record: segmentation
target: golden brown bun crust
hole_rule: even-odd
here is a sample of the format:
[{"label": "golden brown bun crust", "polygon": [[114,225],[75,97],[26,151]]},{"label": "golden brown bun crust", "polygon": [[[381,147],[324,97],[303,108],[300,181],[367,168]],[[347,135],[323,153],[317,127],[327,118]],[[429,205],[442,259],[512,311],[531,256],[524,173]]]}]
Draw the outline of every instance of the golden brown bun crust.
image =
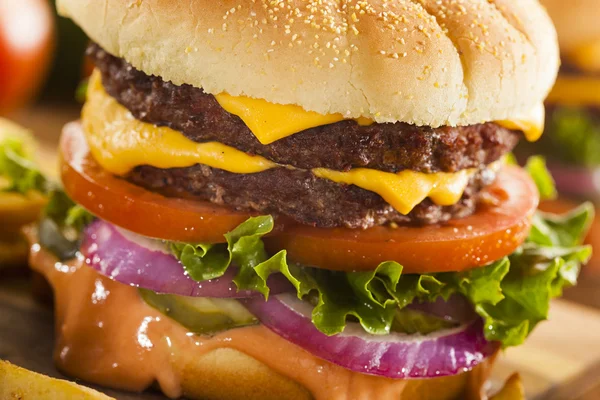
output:
[{"label": "golden brown bun crust", "polygon": [[112,54],[124,58],[137,68],[178,84],[187,83],[214,94],[223,92],[265,99],[273,103],[292,104],[323,114],[340,112],[348,117],[364,116],[380,122],[401,121],[428,126],[461,125],[511,118],[530,110],[542,101],[553,84],[558,67],[558,52],[554,28],[538,0],[393,0],[348,1],[284,0],[277,2],[262,0],[143,0],[58,0],[60,14],[72,18],[94,40]]},{"label": "golden brown bun crust", "polygon": [[[208,353],[189,365],[182,365],[183,371],[182,387],[186,398],[193,400],[228,400],[233,399],[256,400],[310,400],[314,398],[309,391],[299,384],[279,374],[264,364],[251,357],[233,349],[221,348]],[[408,380],[400,398],[393,400],[445,400],[478,398],[475,393],[482,390],[483,384],[488,377],[494,358],[494,356],[469,372],[455,376],[431,379],[418,379]],[[387,398],[379,400],[392,400]]]},{"label": "golden brown bun crust", "polygon": [[546,8],[556,27],[561,50],[564,53],[569,53],[575,50],[580,46],[588,44],[595,41],[600,41],[600,3],[596,0],[541,0],[541,2]]},{"label": "golden brown bun crust", "polygon": [[312,400],[312,396],[304,387],[288,378],[281,375],[262,363],[251,357],[236,350],[228,348],[220,348],[208,353],[188,364],[182,364],[182,379],[181,384],[185,397],[194,400],[228,400],[232,399],[265,400],[278,400],[282,399],[297,400]]}]

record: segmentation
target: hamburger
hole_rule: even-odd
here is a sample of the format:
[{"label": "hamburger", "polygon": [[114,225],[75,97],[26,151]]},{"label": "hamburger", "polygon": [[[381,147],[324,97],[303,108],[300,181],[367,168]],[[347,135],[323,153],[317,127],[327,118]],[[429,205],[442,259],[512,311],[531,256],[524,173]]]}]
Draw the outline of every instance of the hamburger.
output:
[{"label": "hamburger", "polygon": [[32,245],[31,264],[55,289],[56,325],[55,362],[63,373],[95,384],[136,392],[155,386],[169,397],[199,399],[485,399],[486,380],[498,349],[519,345],[548,314],[549,301],[574,283],[591,250],[580,244],[593,211],[586,205],[560,217],[536,212],[541,189],[553,185],[539,158],[523,169],[507,164],[506,156],[521,138],[538,139],[543,121],[543,101],[559,69],[554,27],[537,1],[357,1],[162,1],[59,0],[58,11],[78,23],[93,41],[87,52],[95,66],[80,121],[66,125],[60,143],[62,191],[54,191],[44,220],[27,232]]},{"label": "hamburger", "polygon": [[597,169],[600,164],[600,120],[598,109],[600,102],[598,95],[600,86],[600,28],[596,22],[600,14],[597,3],[590,0],[569,3],[555,0],[543,0],[542,4],[546,7],[557,28],[562,64],[556,84],[546,100],[547,111],[546,123],[547,131],[537,147],[524,146],[522,153],[542,152],[548,159],[550,169],[560,192],[572,198],[583,198],[596,199],[600,185],[595,175]]},{"label": "hamburger", "polygon": [[23,173],[31,171],[30,165],[34,164],[35,143],[30,132],[24,128],[4,118],[0,118],[0,222],[2,226],[0,233],[0,272],[18,267],[25,267],[27,263],[29,246],[21,231],[24,226],[38,220],[40,214],[45,205],[47,200],[37,188],[36,180],[38,175],[34,173]]}]

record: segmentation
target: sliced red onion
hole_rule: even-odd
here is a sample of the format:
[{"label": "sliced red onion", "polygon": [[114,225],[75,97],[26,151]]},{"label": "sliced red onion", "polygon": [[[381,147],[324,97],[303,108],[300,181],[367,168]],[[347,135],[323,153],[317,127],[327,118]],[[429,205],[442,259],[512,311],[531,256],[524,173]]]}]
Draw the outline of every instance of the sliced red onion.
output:
[{"label": "sliced red onion", "polygon": [[[262,295],[258,292],[250,291],[238,291],[233,279],[237,271],[230,267],[222,277],[202,282],[196,282],[187,275],[183,267],[177,259],[169,253],[166,245],[161,241],[144,237],[118,228],[104,221],[98,220],[87,227],[85,231],[81,251],[86,258],[87,264],[102,274],[121,283],[151,290],[158,293],[197,297],[232,298],[244,298]],[[268,283],[272,295],[294,289],[282,274],[274,274],[269,278]]]},{"label": "sliced red onion", "polygon": [[380,336],[366,333],[358,323],[348,323],[344,332],[334,336],[328,336],[317,330],[311,321],[312,306],[308,303],[300,300],[292,294],[284,294],[277,296],[273,296],[266,302],[262,299],[245,300],[246,307],[266,326],[284,338],[298,345],[314,355],[355,372],[383,376],[396,379],[417,378],[428,378],[455,375],[471,369],[491,355],[499,348],[498,344],[486,341],[481,320],[476,319],[457,328],[439,331],[428,335],[409,335],[398,333]]},{"label": "sliced red onion", "polygon": [[555,164],[549,164],[548,168],[555,181],[558,191],[565,194],[569,194],[579,196],[596,196],[600,191],[600,169],[596,168],[591,168],[567,166]]}]

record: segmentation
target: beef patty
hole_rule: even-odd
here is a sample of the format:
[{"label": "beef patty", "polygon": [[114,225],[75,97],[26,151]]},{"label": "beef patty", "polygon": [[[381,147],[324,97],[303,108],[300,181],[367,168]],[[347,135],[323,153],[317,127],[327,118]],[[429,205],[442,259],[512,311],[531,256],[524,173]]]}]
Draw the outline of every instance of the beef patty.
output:
[{"label": "beef patty", "polygon": [[[303,131],[268,145],[262,145],[240,118],[225,111],[212,95],[189,85],[178,86],[137,70],[122,59],[114,57],[92,43],[88,50],[102,74],[103,84],[108,93],[128,109],[140,120],[160,126],[167,126],[198,142],[217,141],[251,154],[259,155],[292,168],[279,167],[252,174],[236,174],[202,165],[185,168],[161,169],[149,166],[139,166],[125,178],[136,184],[169,196],[192,198],[224,205],[237,209],[285,216],[303,224],[321,227],[367,228],[388,223],[409,224],[432,224],[466,216],[474,211],[482,188],[493,181],[496,174],[485,166],[497,160],[516,145],[520,132],[508,130],[492,123],[453,128],[418,127],[403,123],[360,126],[354,121],[344,121]],[[478,172],[472,177],[460,201],[453,206],[439,206],[427,198],[406,215],[402,215],[376,193],[351,185],[347,185],[316,177],[310,170],[318,167],[341,170],[361,167],[393,172],[409,169],[424,172],[453,172],[467,168],[479,168]]]},{"label": "beef patty", "polygon": [[103,85],[108,93],[129,110],[137,119],[160,126],[167,126],[182,133],[190,139],[198,142],[217,141],[236,148],[250,154],[259,155],[278,163],[302,169],[323,168],[346,171],[352,168],[368,168],[391,172],[396,172],[406,169],[429,173],[438,171],[453,172],[468,168],[480,168],[495,161],[515,147],[521,132],[509,130],[493,123],[488,123],[462,127],[419,127],[404,123],[389,123],[361,126],[353,121],[344,121],[305,130],[267,145],[261,144],[240,118],[224,110],[213,96],[198,88],[188,85],[178,86],[154,76],[149,76],[133,67],[124,60],[110,55],[97,45],[93,44],[88,49],[88,53],[102,74]]},{"label": "beef patty", "polygon": [[163,169],[147,166],[136,167],[127,177],[129,181],[146,188],[170,196],[208,200],[215,203],[229,206],[239,210],[247,210],[286,216],[300,223],[320,227],[330,227],[367,228],[392,222],[403,224],[421,225],[441,222],[470,215],[475,209],[480,190],[494,180],[496,174],[488,169],[481,170],[472,177],[460,201],[453,206],[440,206],[427,199],[420,203],[407,215],[402,215],[377,194],[352,185],[339,184],[329,180],[316,177],[311,171],[279,167],[252,174],[236,174],[202,165],[186,168]]}]

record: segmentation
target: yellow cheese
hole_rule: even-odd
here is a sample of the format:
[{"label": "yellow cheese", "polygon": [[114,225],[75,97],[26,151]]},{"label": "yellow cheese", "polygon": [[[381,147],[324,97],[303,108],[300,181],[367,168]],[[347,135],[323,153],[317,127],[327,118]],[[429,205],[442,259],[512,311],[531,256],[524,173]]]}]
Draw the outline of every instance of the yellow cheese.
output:
[{"label": "yellow cheese", "polygon": [[443,206],[456,204],[461,198],[471,176],[476,173],[476,169],[463,170],[455,173],[436,173],[428,174],[407,170],[397,173],[384,172],[370,169],[357,168],[346,172],[335,171],[321,168],[312,170],[316,176],[342,183],[354,185],[378,194],[399,212],[406,215],[418,204],[428,197],[435,203]]},{"label": "yellow cheese", "polygon": [[[201,164],[235,173],[253,173],[279,166],[263,157],[249,155],[236,149],[215,142],[205,143],[197,143],[188,139],[181,133],[166,127],[158,127],[135,119],[128,110],[107,94],[102,86],[99,74],[95,72],[90,80],[87,103],[84,107],[82,118],[85,134],[93,156],[103,168],[114,174],[123,175],[139,165],[149,165],[159,168],[187,167],[197,164]],[[315,176],[341,183],[352,184],[380,195],[401,213],[406,214],[427,197],[439,205],[452,205],[459,201],[470,178],[477,170],[465,170],[455,173],[440,173],[428,174],[411,171],[404,171],[396,174],[369,169],[360,168],[345,172],[340,172],[322,168],[312,169]]]},{"label": "yellow cheese", "polygon": [[[297,105],[284,105],[271,103],[265,100],[239,96],[238,97],[223,93],[215,96],[220,105],[228,112],[241,118],[259,141],[263,144],[269,144],[286,137],[304,130],[341,121],[345,119],[342,114],[332,114],[324,115],[314,112],[305,110]],[[355,120],[361,125],[371,125],[373,121],[366,118],[359,118]]]},{"label": "yellow cheese", "polygon": [[565,55],[565,57],[568,61],[581,69],[588,72],[600,72],[600,40],[594,40],[579,46]]},{"label": "yellow cheese", "polygon": [[160,168],[188,167],[197,164],[201,164],[235,173],[256,173],[275,167],[276,164],[262,157],[249,155],[236,149],[216,142],[198,143],[186,138],[183,134],[167,127],[158,127],[135,119],[127,109],[122,106],[104,91],[99,74],[95,72],[90,81],[87,101],[82,114],[82,121],[87,140],[92,154],[99,164],[105,169],[116,175],[124,175],[136,166],[147,165]]},{"label": "yellow cheese", "polygon": [[574,106],[600,106],[600,78],[595,77],[575,76],[560,76],[557,80],[555,85],[548,97],[547,102],[551,104]]},{"label": "yellow cheese", "polygon": [[[240,96],[232,96],[224,93],[215,96],[220,105],[228,112],[241,118],[259,141],[263,144],[269,144],[286,137],[310,128],[335,123],[345,119],[342,114],[334,114],[322,115],[315,112],[307,111],[297,105],[283,105],[271,103],[262,99],[257,99]],[[537,141],[543,132],[545,115],[543,105],[541,104],[529,113],[509,120],[497,121],[498,124],[509,129],[522,130],[528,141]],[[374,123],[370,119],[362,117],[355,120],[361,125],[365,126]]]},{"label": "yellow cheese", "polygon": [[543,104],[540,104],[528,113],[511,119],[496,121],[495,123],[508,129],[515,130],[519,130],[523,131],[525,138],[531,142],[537,141],[541,136],[543,134],[545,122],[545,109]]}]

